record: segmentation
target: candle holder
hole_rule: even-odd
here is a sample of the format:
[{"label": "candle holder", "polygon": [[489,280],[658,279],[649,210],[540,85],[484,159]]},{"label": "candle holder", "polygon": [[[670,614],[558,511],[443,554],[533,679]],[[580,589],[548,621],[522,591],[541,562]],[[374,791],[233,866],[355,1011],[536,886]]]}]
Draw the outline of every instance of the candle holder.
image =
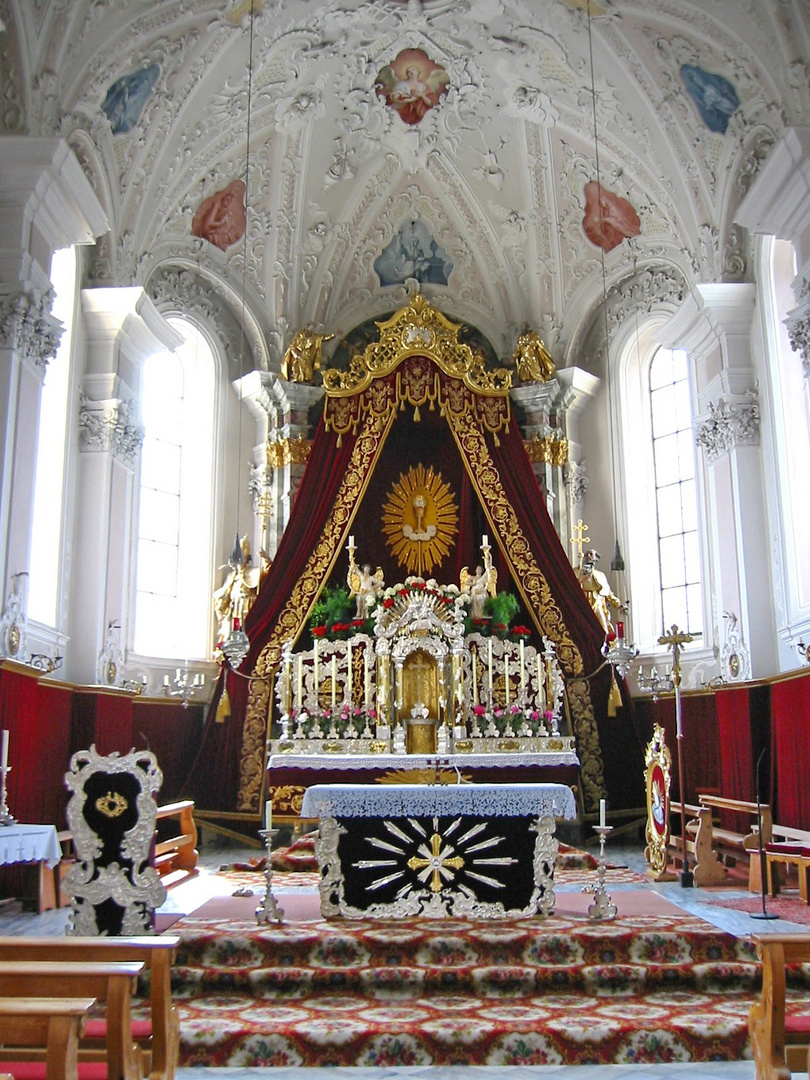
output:
[{"label": "candle holder", "polygon": [[3,777],[0,781],[0,826],[4,826],[17,824],[17,819],[10,814],[7,803],[7,786],[6,781],[7,777],[7,773],[11,771],[11,766],[5,765],[0,768],[0,773]]},{"label": "candle holder", "polygon": [[606,863],[605,858],[605,840],[614,827],[606,825],[593,826],[600,839],[600,852],[597,870],[599,880],[598,885],[586,887],[587,891],[593,891],[594,897],[593,902],[588,908],[588,915],[593,920],[609,920],[615,918],[617,914],[617,908],[605,888]]},{"label": "candle holder", "polygon": [[258,923],[267,923],[271,921],[283,922],[283,915],[277,904],[272,892],[272,879],[273,875],[272,858],[272,841],[278,830],[270,829],[259,830],[259,834],[262,838],[266,848],[266,863],[265,872],[266,882],[264,900],[256,909],[255,914]]}]

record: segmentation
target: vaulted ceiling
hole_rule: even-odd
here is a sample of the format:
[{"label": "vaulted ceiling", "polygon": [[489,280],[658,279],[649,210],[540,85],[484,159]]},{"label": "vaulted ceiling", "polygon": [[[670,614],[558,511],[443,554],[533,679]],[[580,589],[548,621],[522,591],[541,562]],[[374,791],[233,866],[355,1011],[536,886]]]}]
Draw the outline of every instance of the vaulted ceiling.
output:
[{"label": "vaulted ceiling", "polygon": [[[521,325],[538,328],[558,365],[597,366],[601,298],[608,293],[616,320],[629,305],[673,307],[695,281],[741,281],[751,276],[749,237],[733,222],[736,208],[785,125],[809,122],[810,7],[802,0],[324,0],[2,0],[0,131],[63,136],[70,142],[106,211],[112,229],[98,244],[88,267],[88,284],[144,284],[160,300],[201,292],[229,338],[244,314],[256,365],[276,370],[293,330],[308,323],[345,337],[354,327],[399,307],[414,276],[438,307],[480,329],[499,356],[509,356]],[[239,180],[246,181],[247,229],[215,242],[192,235],[199,207]],[[609,195],[600,215],[586,200],[597,178]]]}]

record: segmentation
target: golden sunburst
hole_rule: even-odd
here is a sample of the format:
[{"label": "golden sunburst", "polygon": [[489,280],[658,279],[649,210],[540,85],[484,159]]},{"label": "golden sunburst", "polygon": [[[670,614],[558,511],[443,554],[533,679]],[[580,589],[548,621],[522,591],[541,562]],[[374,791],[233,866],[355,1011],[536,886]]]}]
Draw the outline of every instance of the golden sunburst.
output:
[{"label": "golden sunburst", "polygon": [[429,572],[443,560],[448,553],[458,531],[458,510],[450,487],[435,469],[418,464],[402,474],[392,487],[383,506],[383,530],[390,550],[395,559],[411,573],[422,575]]}]

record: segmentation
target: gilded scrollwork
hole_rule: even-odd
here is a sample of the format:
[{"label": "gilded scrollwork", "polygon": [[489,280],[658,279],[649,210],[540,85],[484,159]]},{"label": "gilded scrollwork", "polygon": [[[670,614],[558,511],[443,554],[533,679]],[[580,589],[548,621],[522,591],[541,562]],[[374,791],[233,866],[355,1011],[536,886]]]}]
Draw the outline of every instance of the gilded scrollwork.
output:
[{"label": "gilded scrollwork", "polygon": [[380,330],[380,340],[370,343],[362,353],[353,356],[346,370],[333,369],[324,372],[323,381],[329,398],[359,394],[375,380],[393,372],[402,361],[411,356],[429,357],[448,376],[463,380],[468,387],[480,394],[502,395],[511,389],[511,374],[505,367],[488,371],[483,355],[457,340],[461,325],[448,319],[418,293],[388,320],[377,324]]}]

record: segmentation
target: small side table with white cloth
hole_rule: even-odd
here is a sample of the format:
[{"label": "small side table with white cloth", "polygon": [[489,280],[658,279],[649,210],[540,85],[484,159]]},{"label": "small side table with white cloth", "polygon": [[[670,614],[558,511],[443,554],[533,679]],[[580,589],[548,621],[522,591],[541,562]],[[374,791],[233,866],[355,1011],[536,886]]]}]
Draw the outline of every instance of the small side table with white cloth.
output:
[{"label": "small side table with white cloth", "polygon": [[419,916],[443,916],[492,918],[552,913],[554,906],[553,871],[558,845],[554,835],[556,817],[576,817],[574,794],[565,784],[513,784],[405,785],[315,785],[306,791],[301,816],[321,819],[316,851],[321,875],[321,914],[379,918]]},{"label": "small side table with white cloth", "polygon": [[29,824],[0,825],[0,865],[14,865],[22,863],[39,863],[39,876],[36,905],[39,912],[56,908],[54,875],[53,870],[61,860],[61,850],[56,829],[53,825]]}]

